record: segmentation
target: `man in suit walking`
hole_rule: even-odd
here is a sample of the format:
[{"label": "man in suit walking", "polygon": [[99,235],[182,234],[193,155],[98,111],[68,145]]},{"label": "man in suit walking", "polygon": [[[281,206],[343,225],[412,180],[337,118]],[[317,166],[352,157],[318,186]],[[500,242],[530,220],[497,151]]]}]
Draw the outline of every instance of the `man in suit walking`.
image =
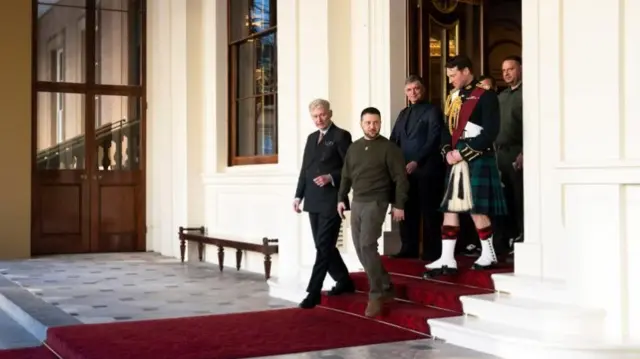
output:
[{"label": "man in suit walking", "polygon": [[327,295],[337,295],[354,292],[355,288],[350,278],[348,270],[336,246],[342,219],[336,210],[341,177],[341,171],[347,151],[352,142],[352,137],[349,132],[338,127],[331,121],[332,115],[329,101],[322,99],[316,99],[310,103],[309,110],[313,121],[318,130],[310,134],[307,139],[304,152],[302,165],[293,204],[294,211],[301,213],[301,203],[304,199],[304,211],[308,212],[316,250],[316,257],[307,289],[308,295],[300,304],[300,308],[309,309],[320,303],[322,286],[327,273],[336,281],[336,286],[329,291]]}]

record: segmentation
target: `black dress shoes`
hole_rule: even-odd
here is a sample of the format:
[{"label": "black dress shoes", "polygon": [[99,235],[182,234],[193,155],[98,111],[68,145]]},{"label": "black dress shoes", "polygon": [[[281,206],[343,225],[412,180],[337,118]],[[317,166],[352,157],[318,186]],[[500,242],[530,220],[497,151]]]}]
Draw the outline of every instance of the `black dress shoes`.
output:
[{"label": "black dress shoes", "polygon": [[321,296],[319,295],[313,295],[309,294],[305,299],[303,299],[299,305],[300,308],[305,309],[311,309],[320,304],[321,300]]},{"label": "black dress shoes", "polygon": [[348,284],[337,284],[330,290],[327,293],[328,296],[335,296],[343,294],[354,293],[355,291],[355,286],[353,282],[349,282]]}]

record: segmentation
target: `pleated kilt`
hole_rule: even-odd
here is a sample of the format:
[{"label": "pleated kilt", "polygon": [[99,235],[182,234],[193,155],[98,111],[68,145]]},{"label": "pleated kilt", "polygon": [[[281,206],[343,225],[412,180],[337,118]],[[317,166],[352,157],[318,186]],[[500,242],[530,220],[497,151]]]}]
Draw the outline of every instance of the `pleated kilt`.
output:
[{"label": "pleated kilt", "polygon": [[[473,205],[472,209],[462,213],[481,214],[492,216],[502,216],[507,214],[507,207],[494,152],[490,152],[482,155],[468,163],[469,167],[471,194]],[[453,194],[453,190],[450,187],[449,180],[452,168],[452,166],[447,166],[447,173],[445,179],[445,185],[447,189],[440,208],[441,212],[452,212],[448,209],[447,204]],[[459,150],[464,147],[464,143],[458,143],[457,148]]]}]

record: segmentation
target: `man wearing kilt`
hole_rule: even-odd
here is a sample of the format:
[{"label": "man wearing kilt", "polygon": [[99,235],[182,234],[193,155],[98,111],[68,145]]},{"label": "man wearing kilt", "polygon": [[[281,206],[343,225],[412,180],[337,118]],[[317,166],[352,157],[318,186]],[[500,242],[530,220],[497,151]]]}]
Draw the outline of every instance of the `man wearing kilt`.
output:
[{"label": "man wearing kilt", "polygon": [[440,258],[434,262],[426,265],[425,277],[454,274],[457,272],[457,263],[454,257],[454,252],[459,230],[459,214],[470,214],[481,242],[481,255],[473,265],[473,269],[487,269],[497,262],[495,251],[493,245],[493,232],[490,217],[506,215],[507,209],[496,161],[494,143],[500,128],[500,114],[498,97],[494,91],[487,91],[474,79],[471,60],[466,56],[461,55],[453,58],[445,64],[447,76],[454,89],[447,99],[445,107],[445,125],[442,133],[441,152],[448,165],[447,170],[446,192],[440,209],[445,213],[442,229],[442,250]]}]

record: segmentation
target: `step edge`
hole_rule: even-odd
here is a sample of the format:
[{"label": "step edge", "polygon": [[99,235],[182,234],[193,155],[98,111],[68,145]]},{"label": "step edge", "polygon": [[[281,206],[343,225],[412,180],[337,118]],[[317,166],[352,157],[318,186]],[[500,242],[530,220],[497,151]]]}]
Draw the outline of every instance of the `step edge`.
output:
[{"label": "step edge", "polygon": [[[606,311],[602,309],[581,307],[576,305],[554,302],[550,301],[536,300],[532,298],[524,297],[513,297],[508,294],[494,293],[489,294],[467,295],[459,297],[463,305],[476,304],[485,306],[492,304],[504,308],[506,307],[514,310],[531,311],[538,313],[543,312],[550,315],[556,315],[561,312],[564,317],[584,316],[604,318]],[[537,302],[546,305],[554,306],[551,308],[541,308],[525,307],[533,302]],[[523,306],[517,304],[519,300],[527,304]],[[513,303],[508,302],[513,301]]]},{"label": "step edge", "polygon": [[[477,336],[481,336],[497,340],[501,340],[511,343],[517,343],[548,348],[571,350],[590,350],[618,352],[631,350],[633,351],[640,350],[640,343],[615,343],[601,342],[597,343],[593,339],[602,338],[597,336],[595,338],[581,337],[584,339],[589,339],[588,342],[584,342],[578,343],[570,341],[558,342],[523,339],[522,337],[506,336],[500,334],[492,333],[491,325],[498,325],[503,326],[508,329],[511,333],[522,331],[533,333],[545,333],[539,331],[506,325],[501,323],[494,323],[475,317],[464,315],[463,316],[444,318],[436,318],[427,320],[432,332],[432,334],[437,327],[454,330]],[[476,323],[471,325],[478,325],[477,323],[489,323],[489,328],[478,329],[466,327],[464,323],[451,323],[452,319],[463,319],[466,321],[470,320]],[[445,337],[434,335],[434,337],[447,341]],[[576,338],[580,336],[576,335],[566,335],[563,337],[571,337]]]}]

